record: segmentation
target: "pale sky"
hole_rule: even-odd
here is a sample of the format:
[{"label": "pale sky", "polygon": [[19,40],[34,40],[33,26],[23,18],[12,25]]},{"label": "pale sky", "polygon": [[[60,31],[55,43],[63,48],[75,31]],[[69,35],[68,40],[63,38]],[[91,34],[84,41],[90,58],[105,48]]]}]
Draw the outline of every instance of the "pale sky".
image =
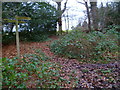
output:
[{"label": "pale sky", "polygon": [[[67,7],[67,9],[64,13],[66,16],[68,12],[69,20],[69,29],[71,29],[72,26],[76,27],[75,26],[77,25],[80,18],[84,18],[84,14],[83,11],[85,10],[85,6],[81,4],[77,3],[77,1],[75,0],[68,0]],[[66,26],[65,24],[65,20],[64,16],[62,19],[63,23],[63,30],[68,29],[68,23],[67,24]],[[55,2],[51,1],[50,0],[50,4],[51,4],[57,8],[57,4]],[[64,6],[64,2],[67,0],[63,0],[62,3],[62,10]],[[67,23],[68,21],[66,21]],[[66,19],[67,19],[67,18],[66,17]]]},{"label": "pale sky", "polygon": [[[81,22],[83,22],[85,17],[85,13],[82,11],[86,11],[86,9],[84,5],[80,3],[76,2],[78,1],[82,2],[84,0],[68,0],[67,7],[68,10],[67,9],[64,13],[66,16],[68,11],[69,18],[70,19],[69,22],[69,28],[70,30],[73,25],[74,27],[79,24],[79,20]],[[111,1],[113,0],[97,0],[98,2],[98,6],[99,6],[101,2],[105,2],[102,4],[106,5],[104,3]],[[66,28],[65,22],[65,18],[62,18],[63,24],[63,30],[69,29],[68,28],[68,26]],[[56,2],[55,2],[51,0],[47,0],[49,1],[51,5],[55,6],[57,9],[57,5]],[[62,10],[64,6],[64,4],[66,0],[63,0],[62,3]],[[90,1],[94,1],[96,0],[92,0]],[[118,1],[120,0],[115,0]],[[91,0],[87,0],[89,1]],[[66,24],[68,25],[68,23]]]}]

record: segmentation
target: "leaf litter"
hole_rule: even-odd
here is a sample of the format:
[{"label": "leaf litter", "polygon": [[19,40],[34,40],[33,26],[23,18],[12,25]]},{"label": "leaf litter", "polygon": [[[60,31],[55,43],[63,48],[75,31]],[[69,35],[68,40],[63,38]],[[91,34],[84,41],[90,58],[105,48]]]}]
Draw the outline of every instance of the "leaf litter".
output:
[{"label": "leaf litter", "polygon": [[[50,37],[52,40],[47,41],[43,42],[20,42],[20,48],[21,58],[23,58],[23,55],[26,54],[30,53],[31,54],[35,54],[35,49],[41,49],[46,55],[47,56],[51,58],[50,61],[53,63],[60,63],[58,64],[62,65],[62,70],[60,70],[61,74],[59,75],[63,78],[61,79],[66,79],[70,81],[68,84],[64,84],[64,88],[71,88],[75,87],[80,88],[78,87],[91,88],[115,88],[120,89],[120,61],[113,62],[106,64],[86,64],[76,60],[77,59],[70,59],[58,56],[59,55],[53,55],[55,54],[50,51],[49,45],[53,40],[57,40],[59,38],[54,36],[55,37]],[[3,46],[2,51],[2,57],[6,57],[11,58],[15,57],[17,55],[16,46],[14,45],[10,45],[6,46]],[[29,88],[35,88],[36,84],[35,86],[36,83],[32,84],[38,79],[34,73],[31,78],[30,77],[27,86]],[[77,84],[77,86],[75,86],[75,81]]]}]

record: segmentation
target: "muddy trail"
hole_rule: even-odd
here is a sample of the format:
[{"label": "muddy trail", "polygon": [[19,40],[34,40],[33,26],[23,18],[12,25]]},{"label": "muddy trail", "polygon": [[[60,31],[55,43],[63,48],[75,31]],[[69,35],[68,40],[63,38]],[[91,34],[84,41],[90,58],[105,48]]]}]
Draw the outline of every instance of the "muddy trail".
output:
[{"label": "muddy trail", "polygon": [[[51,60],[50,61],[54,63],[58,63],[63,66],[62,69],[65,72],[60,75],[66,79],[70,80],[70,79],[69,75],[71,74],[78,79],[78,83],[77,87],[92,88],[115,88],[120,89],[120,62],[116,62],[107,64],[85,64],[75,59],[70,59],[58,56],[59,55],[55,55],[52,51],[51,53],[49,46],[51,42],[58,39],[58,37],[54,36],[49,38],[51,38],[51,40],[42,42],[21,42],[20,44],[20,48],[21,58],[23,57],[21,56],[27,53],[34,53],[34,49],[41,49],[47,56],[51,58]],[[2,53],[3,57],[6,57],[11,58],[15,57],[17,52],[16,50],[16,46],[14,45],[7,45],[9,46],[4,46],[2,49]],[[35,88],[35,86],[33,83],[26,86],[29,88]],[[64,87],[69,88],[70,88],[70,84],[69,84]],[[31,78],[32,82],[34,82],[34,78]],[[37,76],[32,76],[35,77]]]}]

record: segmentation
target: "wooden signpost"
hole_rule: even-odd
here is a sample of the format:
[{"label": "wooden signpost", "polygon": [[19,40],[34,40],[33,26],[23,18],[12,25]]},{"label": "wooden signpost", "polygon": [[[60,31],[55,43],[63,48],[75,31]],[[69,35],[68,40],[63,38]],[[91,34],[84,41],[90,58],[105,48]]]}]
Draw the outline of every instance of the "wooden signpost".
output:
[{"label": "wooden signpost", "polygon": [[24,21],[19,21],[22,20],[31,20],[31,18],[29,17],[25,17],[15,16],[15,20],[5,19],[3,20],[6,21],[10,23],[15,23],[16,25],[16,41],[17,53],[17,57],[20,58],[20,50],[19,37],[18,27],[19,23],[27,23]]}]

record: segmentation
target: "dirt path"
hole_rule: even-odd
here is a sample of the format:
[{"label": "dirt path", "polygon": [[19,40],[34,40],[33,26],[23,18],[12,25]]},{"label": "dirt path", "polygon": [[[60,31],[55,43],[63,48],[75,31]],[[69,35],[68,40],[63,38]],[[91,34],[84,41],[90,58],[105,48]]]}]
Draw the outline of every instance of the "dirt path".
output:
[{"label": "dirt path", "polygon": [[[39,43],[41,42],[21,43],[20,44],[21,56],[26,53],[34,53],[34,50],[32,49],[41,49],[47,56],[51,57],[51,62],[58,63],[62,65],[64,65],[63,66],[62,70],[66,73],[61,74],[62,77],[69,80],[71,78],[67,77],[71,74],[78,79],[79,83],[78,87],[84,87],[91,88],[95,87],[106,88],[119,87],[120,83],[120,63],[118,62],[107,64],[81,64],[83,63],[74,59],[68,59],[60,57],[56,55],[50,51],[49,44],[54,40],[56,40],[59,38],[54,36],[55,37],[50,37],[52,40]],[[7,57],[11,58],[15,56],[16,56],[16,46],[14,45],[11,45],[3,47],[2,51],[3,57]],[[70,86],[65,86],[68,87]],[[30,87],[32,87],[31,85]]]}]

